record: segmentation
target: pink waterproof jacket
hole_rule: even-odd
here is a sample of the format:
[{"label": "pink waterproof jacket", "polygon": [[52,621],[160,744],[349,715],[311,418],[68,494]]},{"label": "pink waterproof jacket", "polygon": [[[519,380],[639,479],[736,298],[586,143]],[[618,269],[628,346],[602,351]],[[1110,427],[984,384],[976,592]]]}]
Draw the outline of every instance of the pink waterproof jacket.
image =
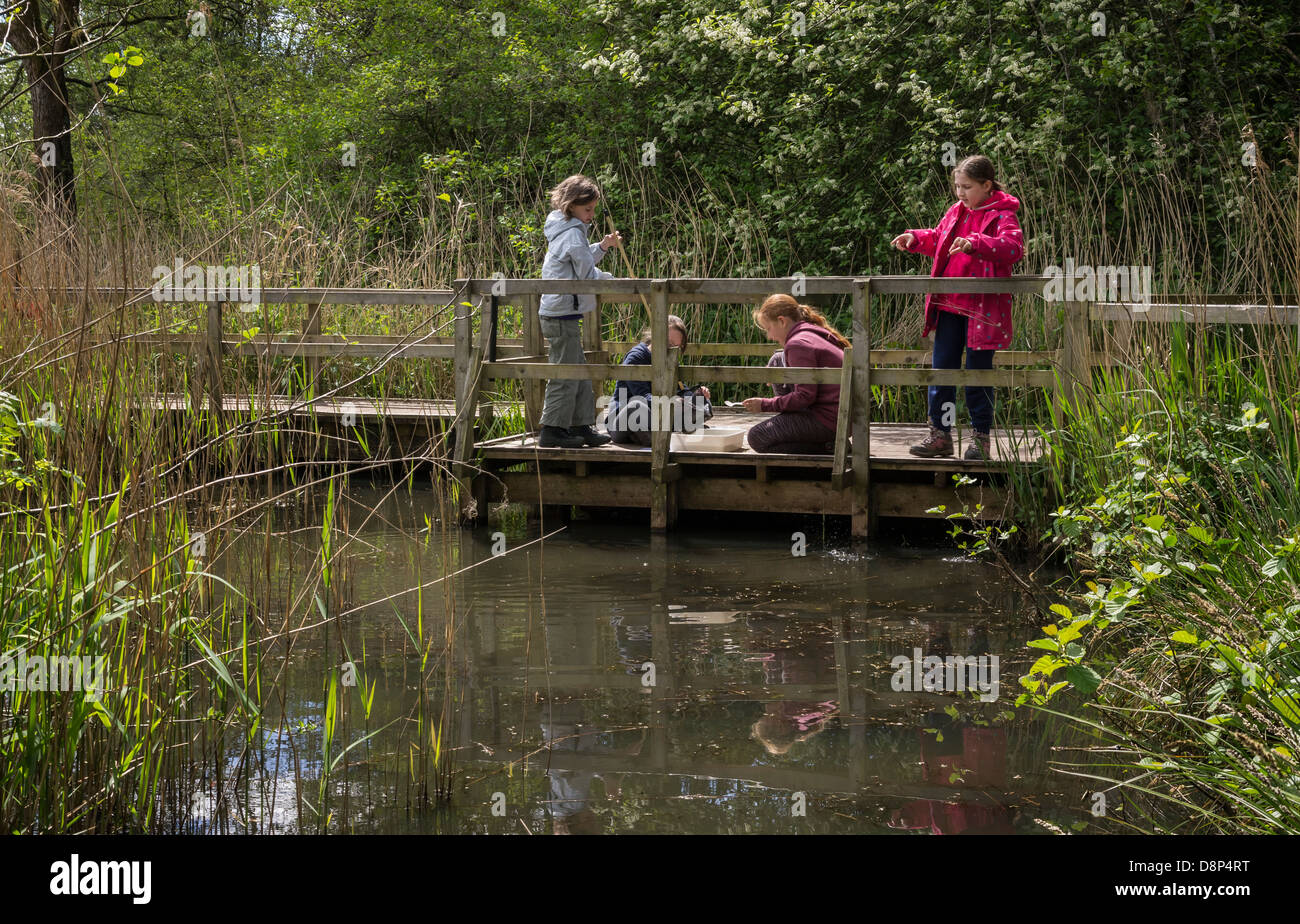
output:
[{"label": "pink waterproof jacket", "polygon": [[[909,250],[933,257],[932,277],[1009,277],[1012,265],[1023,257],[1023,236],[1015,214],[1021,205],[1018,199],[1002,191],[993,191],[983,204],[972,211],[959,201],[948,210],[935,229],[908,229],[916,238]],[[938,311],[945,310],[968,317],[967,348],[977,350],[1004,349],[1010,346],[1012,337],[1011,294],[931,294],[926,297],[923,338],[937,327]],[[972,241],[972,252],[949,254],[952,242],[958,236]]]}]

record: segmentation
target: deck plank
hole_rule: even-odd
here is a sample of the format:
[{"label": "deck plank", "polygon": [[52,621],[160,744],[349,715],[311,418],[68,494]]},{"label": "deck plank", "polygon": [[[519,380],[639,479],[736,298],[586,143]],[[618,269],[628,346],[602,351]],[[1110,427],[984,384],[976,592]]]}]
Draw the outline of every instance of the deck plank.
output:
[{"label": "deck plank", "polygon": [[[994,429],[991,462],[964,461],[958,451],[951,458],[923,458],[911,455],[907,448],[923,439],[928,431],[926,425],[873,423],[871,427],[870,457],[873,468],[927,471],[1000,471],[1012,465],[1034,463],[1044,456],[1042,444],[1037,434],[1025,428]],[[520,434],[478,443],[476,447],[486,459],[529,461],[579,461],[609,463],[649,463],[650,449],[614,444],[582,449],[539,448],[534,434]],[[689,464],[738,465],[831,469],[833,455],[757,453],[749,449],[747,439],[744,448],[736,452],[671,451],[672,461]],[[725,426],[748,429],[772,415],[768,414],[726,415]],[[971,441],[969,429],[962,431],[962,451]]]}]

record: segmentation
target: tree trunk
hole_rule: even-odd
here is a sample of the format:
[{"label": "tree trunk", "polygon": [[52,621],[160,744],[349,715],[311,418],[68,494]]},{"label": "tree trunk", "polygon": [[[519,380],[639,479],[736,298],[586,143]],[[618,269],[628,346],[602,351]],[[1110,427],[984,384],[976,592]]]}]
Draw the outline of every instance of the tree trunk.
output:
[{"label": "tree trunk", "polygon": [[[10,23],[9,40],[17,51],[25,57],[23,63],[27,74],[33,115],[33,136],[37,165],[36,174],[42,201],[68,219],[75,217],[76,209],[74,164],[72,151],[71,114],[65,71],[66,58],[81,34],[79,20],[79,0],[33,0],[24,4]],[[42,24],[49,19],[49,30]]]}]

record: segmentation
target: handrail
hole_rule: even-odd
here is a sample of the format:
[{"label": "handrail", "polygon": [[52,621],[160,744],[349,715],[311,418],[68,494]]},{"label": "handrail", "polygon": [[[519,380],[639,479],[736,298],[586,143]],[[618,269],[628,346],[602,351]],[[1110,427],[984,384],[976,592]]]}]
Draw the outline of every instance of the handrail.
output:
[{"label": "handrail", "polygon": [[[669,397],[680,376],[694,381],[820,383],[841,385],[841,407],[832,475],[835,487],[854,490],[854,534],[864,534],[869,516],[870,385],[1021,385],[1053,389],[1054,403],[1086,395],[1095,359],[1088,322],[1108,320],[1130,337],[1133,322],[1300,325],[1300,306],[1214,303],[1065,301],[1062,348],[1049,351],[999,351],[992,370],[942,370],[888,367],[923,363],[928,351],[870,348],[871,297],[881,295],[1041,293],[1053,277],[1028,275],[976,279],[897,275],[868,277],[843,276],[570,280],[459,278],[451,289],[268,287],[255,290],[259,302],[308,306],[301,333],[268,332],[249,339],[236,339],[222,332],[222,310],[231,301],[230,292],[198,288],[185,297],[162,300],[170,305],[199,300],[205,305],[206,324],[196,335],[133,334],[115,338],[194,352],[214,408],[221,408],[220,361],[226,355],[299,357],[314,378],[321,357],[388,355],[407,358],[452,358],[456,369],[454,472],[465,475],[472,450],[477,396],[487,378],[517,379],[523,386],[528,430],[536,429],[545,379],[621,379],[650,381],[652,396]],[[599,324],[585,324],[583,340],[589,363],[572,365],[547,364],[537,311],[541,294],[593,294],[599,303],[646,299],[656,342],[666,342],[669,305],[685,303],[726,304],[758,302],[774,292],[788,292],[798,297],[851,296],[852,349],[846,352],[847,369],[751,366],[681,365],[682,350],[654,350],[651,367],[629,367],[607,362],[610,353],[625,352],[633,343],[603,341]],[[454,337],[412,333],[404,337],[322,335],[322,305],[442,305],[452,309]],[[671,516],[669,433],[655,433],[651,445],[652,523],[664,524]],[[494,295],[498,305],[518,305],[524,326],[519,337],[498,339],[496,361],[486,362],[484,333],[489,331],[488,303]],[[154,300],[152,287],[24,287],[25,293],[60,292],[109,299]],[[766,343],[695,343],[685,351],[687,356],[765,356],[776,348]],[[852,432],[852,468],[848,468],[842,443],[846,421]],[[477,343],[473,315],[480,314]]]}]

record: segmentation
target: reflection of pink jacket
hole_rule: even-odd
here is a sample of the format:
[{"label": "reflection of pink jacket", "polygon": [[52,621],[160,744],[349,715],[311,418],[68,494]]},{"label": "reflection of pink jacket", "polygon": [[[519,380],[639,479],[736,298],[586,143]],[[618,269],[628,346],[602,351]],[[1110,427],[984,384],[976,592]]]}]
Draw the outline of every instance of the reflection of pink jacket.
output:
[{"label": "reflection of pink jacket", "polygon": [[[947,211],[935,229],[908,229],[917,239],[909,250],[933,257],[932,276],[982,278],[1011,276],[1011,267],[1023,257],[1023,236],[1015,214],[1021,204],[1016,197],[995,189],[981,206],[971,211],[960,200]],[[1012,339],[1011,294],[931,294],[926,297],[923,336],[929,335],[937,325],[939,309],[969,317],[967,347],[976,350],[1003,349],[1009,347]],[[953,240],[960,236],[972,241],[972,253],[948,254]]]}]

